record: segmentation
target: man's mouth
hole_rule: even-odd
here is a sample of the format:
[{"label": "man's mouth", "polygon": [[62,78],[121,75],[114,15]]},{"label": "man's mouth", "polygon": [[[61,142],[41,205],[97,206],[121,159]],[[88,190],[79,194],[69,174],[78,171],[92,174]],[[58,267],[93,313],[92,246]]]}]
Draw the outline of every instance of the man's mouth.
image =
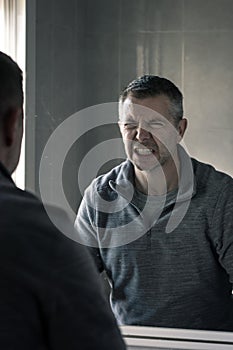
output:
[{"label": "man's mouth", "polygon": [[133,151],[139,155],[150,155],[155,153],[155,150],[152,148],[139,147],[135,147],[134,149],[135,150]]}]

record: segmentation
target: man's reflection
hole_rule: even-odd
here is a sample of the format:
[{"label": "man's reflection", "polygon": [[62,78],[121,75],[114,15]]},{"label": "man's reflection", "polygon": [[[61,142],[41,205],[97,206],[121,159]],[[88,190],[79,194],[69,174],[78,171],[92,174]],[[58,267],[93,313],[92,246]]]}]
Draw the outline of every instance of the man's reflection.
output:
[{"label": "man's reflection", "polygon": [[119,125],[128,159],[106,174],[95,179],[86,191],[77,216],[76,225],[82,234],[82,242],[90,247],[91,253],[100,272],[105,270],[111,285],[111,302],[112,308],[120,324],[222,330],[233,330],[233,303],[232,294],[233,272],[233,179],[227,175],[217,171],[211,166],[190,158],[180,143],[185,132],[188,121],[183,117],[182,95],[178,88],[170,81],[161,77],[146,75],[135,80],[126,87],[120,96],[119,109]]}]

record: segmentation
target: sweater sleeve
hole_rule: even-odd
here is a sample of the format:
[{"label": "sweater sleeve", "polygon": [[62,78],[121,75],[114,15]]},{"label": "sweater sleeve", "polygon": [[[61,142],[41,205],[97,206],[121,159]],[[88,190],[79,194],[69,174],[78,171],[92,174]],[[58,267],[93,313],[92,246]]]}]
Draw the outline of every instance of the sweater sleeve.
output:
[{"label": "sweater sleeve", "polygon": [[220,193],[218,199],[215,209],[213,217],[212,225],[212,229],[214,233],[216,250],[219,257],[219,261],[222,266],[225,270],[229,276],[229,280],[233,285],[233,179],[229,178],[222,187],[219,192]]},{"label": "sweater sleeve", "polygon": [[96,212],[94,207],[94,201],[92,200],[90,188],[85,191],[84,197],[80,205],[75,222],[75,226],[77,237],[78,242],[86,246],[93,259],[96,266],[99,272],[102,272],[104,269],[99,248],[98,247],[97,231],[94,223],[95,219]]}]

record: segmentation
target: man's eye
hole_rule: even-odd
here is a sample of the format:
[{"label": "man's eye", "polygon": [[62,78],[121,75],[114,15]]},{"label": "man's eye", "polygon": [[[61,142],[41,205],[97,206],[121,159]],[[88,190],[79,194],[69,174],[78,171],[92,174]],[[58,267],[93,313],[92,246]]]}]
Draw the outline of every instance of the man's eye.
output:
[{"label": "man's eye", "polygon": [[152,129],[156,129],[163,128],[165,125],[165,123],[161,121],[154,121],[156,122],[151,122],[149,123],[149,127],[154,128]]},{"label": "man's eye", "polygon": [[124,128],[128,130],[133,129],[137,127],[137,124],[135,123],[124,123]]}]

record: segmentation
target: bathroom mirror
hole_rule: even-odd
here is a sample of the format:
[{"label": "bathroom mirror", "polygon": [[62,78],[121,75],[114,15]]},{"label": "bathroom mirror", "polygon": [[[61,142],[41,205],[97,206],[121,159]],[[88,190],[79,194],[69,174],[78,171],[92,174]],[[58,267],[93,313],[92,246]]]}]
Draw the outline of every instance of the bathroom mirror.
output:
[{"label": "bathroom mirror", "polygon": [[[68,0],[28,0],[26,6],[26,29],[27,33],[26,68],[26,188],[41,195],[39,179],[40,164],[44,148],[50,137],[62,123],[75,114],[97,105],[117,102],[120,91],[133,79],[144,74],[152,74],[166,77],[174,82],[184,94],[184,111],[189,123],[184,142],[190,154],[201,161],[212,164],[216,168],[233,176],[233,163],[232,159],[233,143],[233,65],[233,2],[229,0],[129,0]],[[88,152],[100,145],[106,145],[106,151],[111,154],[91,173],[86,174],[88,181],[105,172],[122,161],[122,146],[111,147],[109,143],[121,139],[117,124],[118,117],[116,108],[114,121],[111,116],[109,123],[101,123],[102,114],[96,115],[94,124],[87,125],[85,117],[80,119],[80,128],[77,132],[77,138],[72,140],[62,162],[62,176],[58,177],[57,171],[54,167],[57,155],[57,148],[50,149],[51,160],[48,168],[49,174],[46,180],[48,200],[59,205],[55,200],[57,181],[61,181],[62,187],[67,201],[74,212],[78,209],[82,196],[79,186],[78,175],[80,165]],[[61,142],[69,135],[60,133]],[[77,131],[70,129],[72,136]]]}]

